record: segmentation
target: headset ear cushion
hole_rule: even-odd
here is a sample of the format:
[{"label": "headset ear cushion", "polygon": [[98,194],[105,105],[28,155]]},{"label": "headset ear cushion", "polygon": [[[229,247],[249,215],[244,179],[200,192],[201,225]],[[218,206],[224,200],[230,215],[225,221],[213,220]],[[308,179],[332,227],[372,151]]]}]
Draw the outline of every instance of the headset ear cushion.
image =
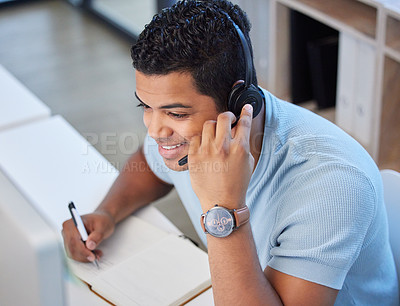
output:
[{"label": "headset ear cushion", "polygon": [[236,117],[239,117],[241,110],[242,109],[238,110],[237,104],[238,96],[239,98],[241,93],[245,88],[245,87],[244,83],[239,83],[235,85],[234,85],[230,93],[229,92],[228,103],[228,110],[232,112]]},{"label": "headset ear cushion", "polygon": [[246,87],[244,83],[239,83],[233,87],[229,95],[228,104],[228,110],[232,112],[237,118],[240,116],[242,108],[246,104],[251,104],[253,107],[253,118],[256,117],[261,110],[263,101],[263,96],[258,88],[253,85]]}]

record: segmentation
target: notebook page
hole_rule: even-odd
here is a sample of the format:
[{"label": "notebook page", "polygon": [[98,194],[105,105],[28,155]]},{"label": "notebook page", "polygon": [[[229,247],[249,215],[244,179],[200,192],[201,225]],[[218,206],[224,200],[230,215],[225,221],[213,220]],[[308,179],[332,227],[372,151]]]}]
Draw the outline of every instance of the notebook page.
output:
[{"label": "notebook page", "polygon": [[136,254],[122,263],[108,270],[95,280],[93,284],[92,289],[97,292],[108,300],[118,305],[178,305],[186,301],[205,289],[211,286],[211,282],[207,254],[193,245],[188,241],[170,234],[169,236],[153,244],[143,251]]},{"label": "notebook page", "polygon": [[168,233],[134,216],[131,216],[117,225],[114,234],[100,244],[98,248],[103,251],[103,255],[99,261],[99,269],[97,269],[93,263],[82,263],[69,259],[69,265],[74,274],[84,281],[90,284],[94,281],[94,279],[114,266],[126,260],[137,253],[148,247],[152,244],[168,236]]}]

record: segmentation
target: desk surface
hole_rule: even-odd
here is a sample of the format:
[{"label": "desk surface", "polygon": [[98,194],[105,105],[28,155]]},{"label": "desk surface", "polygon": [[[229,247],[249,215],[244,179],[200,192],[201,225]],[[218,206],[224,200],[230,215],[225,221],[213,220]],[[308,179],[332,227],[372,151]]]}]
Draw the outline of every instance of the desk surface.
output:
[{"label": "desk surface", "polygon": [[[0,132],[0,167],[17,188],[56,229],[61,229],[63,221],[70,218],[67,203],[73,199],[81,214],[91,212],[98,205],[105,195],[118,175],[118,171],[77,132],[61,116],[56,116]],[[151,205],[135,213],[137,216],[167,231],[178,234],[182,234],[164,215]],[[103,305],[104,301],[90,292],[86,286],[80,286],[68,280],[66,288],[68,305],[73,305],[76,299],[97,301],[95,305]],[[189,303],[189,305],[213,305],[211,289]],[[86,299],[85,294],[91,294]]]},{"label": "desk surface", "polygon": [[28,90],[13,76],[2,66],[0,64],[0,131],[26,123],[45,118],[50,116],[50,110],[47,106]]},{"label": "desk surface", "polygon": [[63,221],[70,218],[67,206],[70,201],[74,201],[81,214],[93,211],[101,201],[118,175],[118,171],[75,130],[60,115],[42,120],[0,132],[0,167],[20,191],[48,220],[56,228],[61,229]]}]

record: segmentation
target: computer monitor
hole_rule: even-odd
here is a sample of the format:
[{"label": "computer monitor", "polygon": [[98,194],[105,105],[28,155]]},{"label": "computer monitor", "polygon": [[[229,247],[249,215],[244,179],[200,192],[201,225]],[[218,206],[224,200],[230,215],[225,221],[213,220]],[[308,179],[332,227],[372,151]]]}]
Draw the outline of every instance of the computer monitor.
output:
[{"label": "computer monitor", "polygon": [[14,185],[0,169],[0,297],[0,305],[6,306],[11,305],[65,305],[64,277],[64,261],[65,255],[61,243],[60,234],[56,232],[23,196]]}]

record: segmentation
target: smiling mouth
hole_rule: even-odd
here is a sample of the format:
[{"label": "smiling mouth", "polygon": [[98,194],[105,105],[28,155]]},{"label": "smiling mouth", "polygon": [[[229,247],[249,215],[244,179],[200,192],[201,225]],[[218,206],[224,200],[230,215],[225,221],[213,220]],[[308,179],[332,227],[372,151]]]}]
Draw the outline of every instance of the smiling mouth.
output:
[{"label": "smiling mouth", "polygon": [[161,156],[164,160],[175,160],[182,157],[185,153],[187,148],[188,142],[182,139],[180,143],[177,143],[177,141],[157,141],[158,147],[158,151]]},{"label": "smiling mouth", "polygon": [[179,147],[185,143],[181,143],[176,145],[170,146],[160,146],[164,149],[167,150],[171,150]]}]

